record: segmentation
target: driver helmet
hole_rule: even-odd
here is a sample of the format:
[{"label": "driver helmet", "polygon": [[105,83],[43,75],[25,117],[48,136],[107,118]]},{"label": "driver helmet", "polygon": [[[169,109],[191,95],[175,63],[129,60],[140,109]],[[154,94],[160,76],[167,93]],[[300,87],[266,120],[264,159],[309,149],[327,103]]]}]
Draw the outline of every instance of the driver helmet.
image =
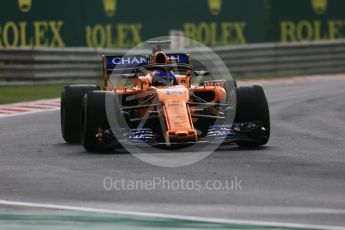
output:
[{"label": "driver helmet", "polygon": [[152,74],[152,85],[155,86],[163,86],[176,85],[176,79],[175,75],[173,71],[166,72],[164,71],[154,71]]}]

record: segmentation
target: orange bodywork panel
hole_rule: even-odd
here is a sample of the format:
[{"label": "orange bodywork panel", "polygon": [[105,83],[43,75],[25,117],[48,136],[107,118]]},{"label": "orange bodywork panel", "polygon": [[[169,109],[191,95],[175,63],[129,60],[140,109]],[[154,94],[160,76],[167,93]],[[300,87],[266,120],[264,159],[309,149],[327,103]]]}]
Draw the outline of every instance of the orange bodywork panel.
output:
[{"label": "orange bodywork panel", "polygon": [[166,135],[166,140],[169,142],[179,142],[184,141],[188,142],[197,141],[197,133],[194,129],[193,124],[190,113],[189,108],[187,104],[189,100],[189,90],[182,86],[173,87],[162,89],[157,90],[159,101],[163,103],[164,116],[166,123],[167,128]]}]

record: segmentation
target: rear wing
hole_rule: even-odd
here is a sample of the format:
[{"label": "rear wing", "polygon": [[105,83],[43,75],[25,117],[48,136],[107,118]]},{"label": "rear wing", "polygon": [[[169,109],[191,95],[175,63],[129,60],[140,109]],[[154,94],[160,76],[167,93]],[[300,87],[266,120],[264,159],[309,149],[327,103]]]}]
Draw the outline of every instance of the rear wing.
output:
[{"label": "rear wing", "polygon": [[[126,55],[124,56],[102,56],[103,67],[104,75],[108,77],[114,72],[124,73],[128,73],[141,67],[142,66],[151,64],[151,56],[149,55]],[[185,53],[173,53],[171,54],[166,54],[169,58],[171,62],[171,64],[189,64],[190,62],[189,54]]]}]

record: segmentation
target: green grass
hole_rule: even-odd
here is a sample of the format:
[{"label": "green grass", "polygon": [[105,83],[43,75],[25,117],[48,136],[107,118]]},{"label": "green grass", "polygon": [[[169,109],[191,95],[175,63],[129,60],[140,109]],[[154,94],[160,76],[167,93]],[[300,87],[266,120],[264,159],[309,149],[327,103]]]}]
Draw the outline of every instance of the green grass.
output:
[{"label": "green grass", "polygon": [[[68,82],[63,84],[50,85],[22,86],[10,86],[0,87],[0,104],[4,104],[20,102],[31,101],[43,99],[47,99],[56,98],[60,97],[61,92],[64,86],[68,85]],[[239,77],[234,75],[234,80],[254,80],[265,79],[284,78],[290,76],[243,76]],[[98,81],[98,85],[102,85],[102,82]],[[208,79],[203,79],[206,80]]]},{"label": "green grass", "polygon": [[68,85],[66,84],[60,84],[56,85],[50,85],[28,86],[16,86],[4,87],[0,87],[0,104],[6,104],[11,103],[31,101],[43,99],[47,99],[56,98],[60,97],[61,92],[64,86]]}]

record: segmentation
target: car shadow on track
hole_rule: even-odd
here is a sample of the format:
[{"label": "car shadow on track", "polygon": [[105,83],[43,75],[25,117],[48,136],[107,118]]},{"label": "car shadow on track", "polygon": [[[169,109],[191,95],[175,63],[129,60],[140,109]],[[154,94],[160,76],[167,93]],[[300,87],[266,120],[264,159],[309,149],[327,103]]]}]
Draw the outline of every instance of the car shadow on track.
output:
[{"label": "car shadow on track", "polygon": [[[79,144],[62,143],[58,143],[58,144],[53,145],[58,148],[71,149],[71,152],[85,155],[124,155],[131,154],[123,148],[121,148],[114,150],[107,150],[95,152],[91,152],[87,151]],[[78,151],[75,151],[76,150]]]},{"label": "car shadow on track", "polygon": [[[59,143],[59,144],[54,145],[55,147],[60,148],[67,148],[71,149],[71,151],[78,154],[79,155],[128,155],[132,153],[128,152],[125,148],[119,148],[112,150],[107,150],[95,152],[89,152],[85,150],[84,149],[80,144]],[[252,147],[245,148],[241,147],[241,148],[235,145],[230,145],[228,146],[222,146],[217,149],[214,151],[215,153],[228,152],[245,152],[249,153],[250,152],[259,152],[266,151],[274,149],[274,148],[270,146]],[[159,151],[158,147],[157,149],[157,153]],[[175,150],[170,150],[173,151]]]},{"label": "car shadow on track", "polygon": [[257,151],[264,151],[271,150],[274,148],[270,146],[267,146],[253,147],[249,147],[243,148],[245,147],[239,147],[235,145],[236,146],[222,146],[217,149],[216,152],[234,152],[240,152]]}]

